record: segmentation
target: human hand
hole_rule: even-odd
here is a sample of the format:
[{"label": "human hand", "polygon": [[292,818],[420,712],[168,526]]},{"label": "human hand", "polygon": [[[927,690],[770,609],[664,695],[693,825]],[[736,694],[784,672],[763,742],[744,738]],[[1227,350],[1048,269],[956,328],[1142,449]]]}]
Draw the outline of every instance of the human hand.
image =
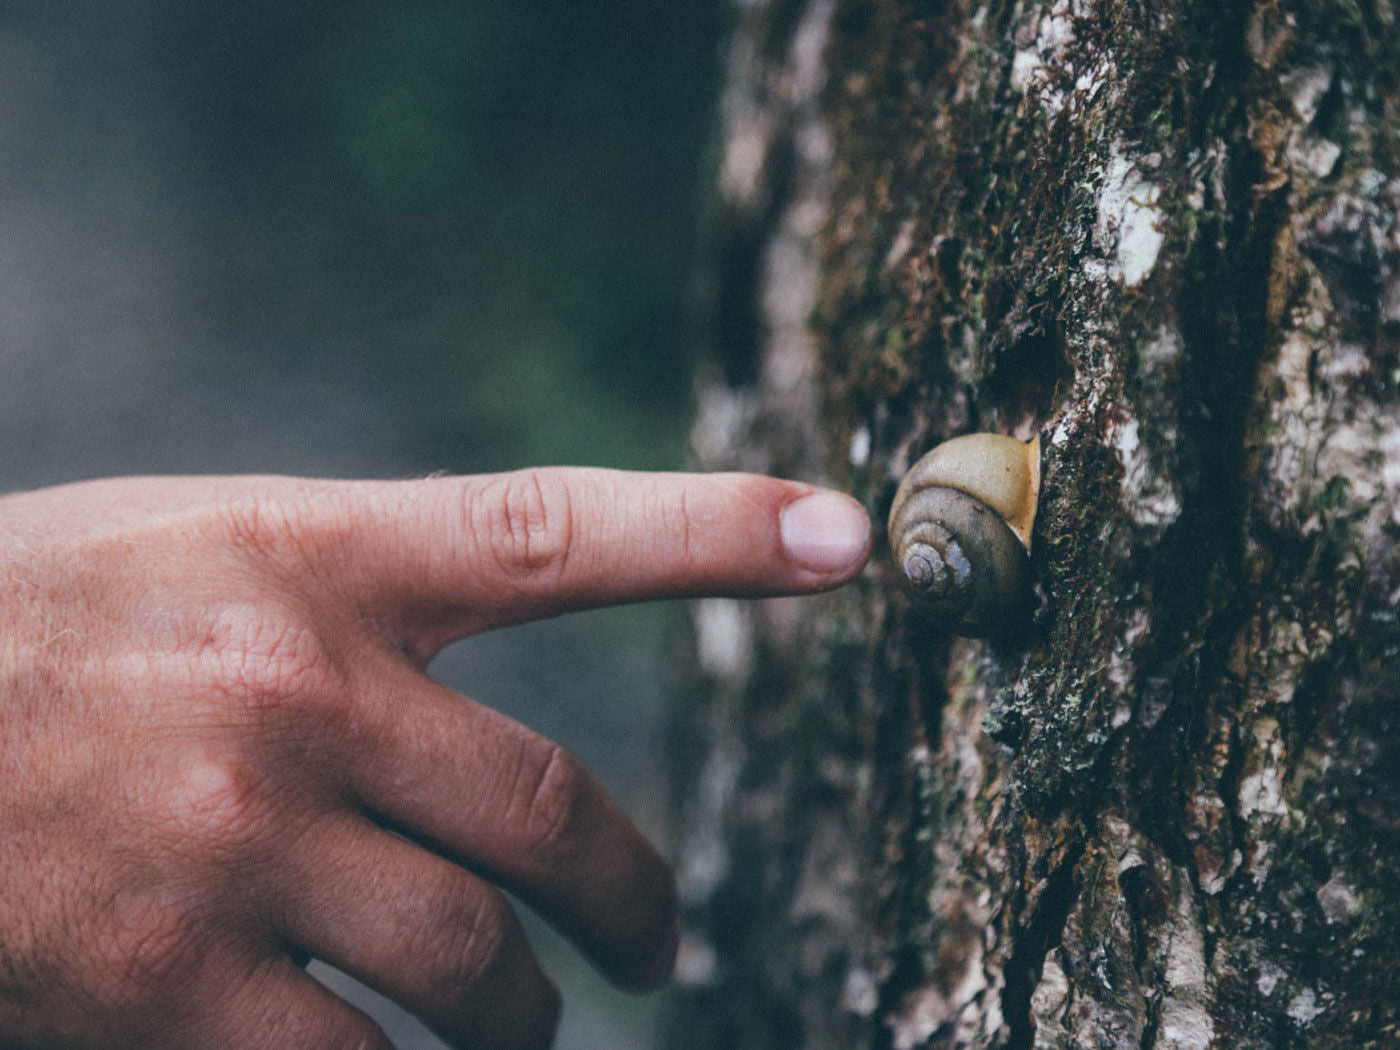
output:
[{"label": "human hand", "polygon": [[531,1048],[550,1044],[560,1007],[499,887],[511,889],[560,927],[612,981],[640,990],[667,978],[675,956],[676,905],[671,871],[583,767],[555,744],[429,680],[423,668],[450,639],[566,610],[639,599],[702,594],[749,596],[822,590],[849,580],[868,554],[869,522],[854,502],[801,485],[746,475],[684,476],[561,469],[407,482],[323,482],[278,478],[156,478],[94,482],[6,497],[0,510],[0,1046],[189,1048],[389,1047],[375,1024],[309,978],[300,965],[313,956],[348,971],[415,1013],[454,1046]]}]

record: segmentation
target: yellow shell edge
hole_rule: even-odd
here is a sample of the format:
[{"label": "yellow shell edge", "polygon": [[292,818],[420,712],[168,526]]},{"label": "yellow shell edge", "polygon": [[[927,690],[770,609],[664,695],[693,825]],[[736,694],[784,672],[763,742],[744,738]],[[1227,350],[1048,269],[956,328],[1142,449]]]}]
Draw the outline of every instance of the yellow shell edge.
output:
[{"label": "yellow shell edge", "polygon": [[918,486],[943,485],[966,493],[980,500],[1000,514],[1028,552],[1037,508],[1040,479],[1039,435],[1027,443],[1008,435],[980,433],[953,438],[936,446],[917,463],[911,472]]}]

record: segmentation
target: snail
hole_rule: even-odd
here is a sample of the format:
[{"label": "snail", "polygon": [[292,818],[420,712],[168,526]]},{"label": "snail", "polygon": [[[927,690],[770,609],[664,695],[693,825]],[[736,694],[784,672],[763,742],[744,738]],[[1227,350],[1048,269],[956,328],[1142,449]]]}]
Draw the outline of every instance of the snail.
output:
[{"label": "snail", "polygon": [[954,438],[935,447],[920,459],[903,478],[891,506],[888,529],[890,543],[915,603],[960,636],[979,637],[1000,633],[1022,618],[1027,593],[1030,538],[1036,512],[1039,483],[1039,439],[1023,442],[1011,436],[981,433]]}]

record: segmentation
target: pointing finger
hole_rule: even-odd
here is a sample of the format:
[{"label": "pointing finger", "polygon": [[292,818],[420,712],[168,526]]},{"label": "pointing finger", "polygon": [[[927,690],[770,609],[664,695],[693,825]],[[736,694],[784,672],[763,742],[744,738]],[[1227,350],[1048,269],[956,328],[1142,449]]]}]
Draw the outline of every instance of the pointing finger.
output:
[{"label": "pointing finger", "polygon": [[870,523],[862,507],[848,496],[802,484],[753,475],[644,474],[581,468],[545,468],[505,474],[405,482],[356,483],[351,499],[354,521],[327,551],[372,604],[404,612],[429,608],[453,635],[575,608],[651,598],[705,594],[752,596],[814,592],[842,584],[859,571],[869,551]]}]

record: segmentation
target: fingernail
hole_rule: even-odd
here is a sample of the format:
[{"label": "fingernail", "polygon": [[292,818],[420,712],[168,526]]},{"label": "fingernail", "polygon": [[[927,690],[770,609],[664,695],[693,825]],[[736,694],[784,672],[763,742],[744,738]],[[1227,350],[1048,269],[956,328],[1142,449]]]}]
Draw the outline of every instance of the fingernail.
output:
[{"label": "fingernail", "polygon": [[851,567],[865,552],[870,536],[870,521],[864,509],[852,498],[833,492],[818,492],[792,502],[783,509],[780,516],[780,532],[783,546],[789,558],[811,571],[826,573],[838,572]]}]

